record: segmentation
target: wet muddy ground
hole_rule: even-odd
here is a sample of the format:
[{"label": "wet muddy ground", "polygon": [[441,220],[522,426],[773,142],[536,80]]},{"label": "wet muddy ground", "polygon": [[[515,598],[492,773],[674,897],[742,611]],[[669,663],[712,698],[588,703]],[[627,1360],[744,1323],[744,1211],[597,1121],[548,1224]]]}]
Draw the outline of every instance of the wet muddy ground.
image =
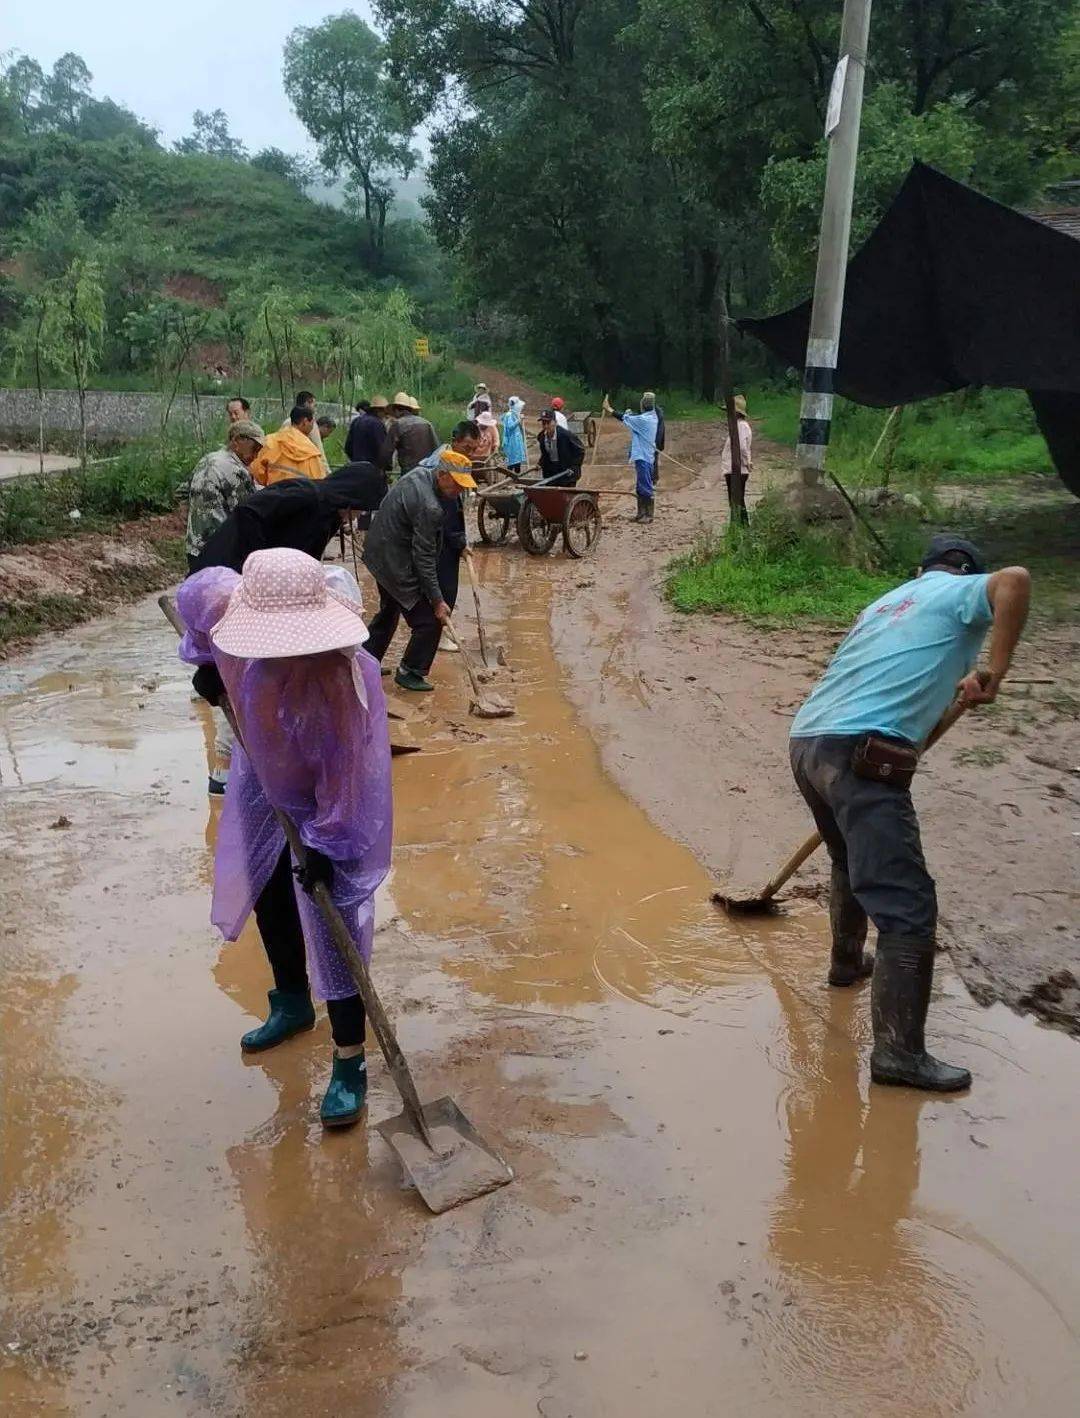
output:
[{"label": "wet muddy ground", "polygon": [[[422,1210],[374,1129],[324,1137],[316,1113],[330,1058],[326,1026],[246,1062],[237,1041],[262,1008],[269,975],[254,934],[223,946],[206,921],[216,809],[204,793],[210,725],[191,695],[169,630],[152,600],[51,642],[3,668],[0,1001],[4,1099],[0,1120],[0,1406],[11,1415],[368,1415],[372,1418],[596,1418],[662,1415],[1072,1415],[1080,1388],[1075,1041],[1003,1007],[979,1007],[943,960],[931,1031],[944,1056],[974,1068],[971,1096],[941,1100],[867,1086],[867,993],[824,989],[825,923],[812,900],[774,921],[728,920],[707,905],[715,869],[684,826],[690,811],[719,826],[748,871],[769,859],[774,835],[741,802],[769,766],[768,738],[759,738],[734,792],[673,752],[683,723],[624,657],[628,640],[594,584],[603,567],[632,576],[624,599],[637,624],[652,614],[632,559],[638,529],[610,527],[591,562],[528,562],[515,547],[478,556],[486,601],[511,655],[516,718],[492,723],[471,718],[456,656],[438,657],[439,692],[416,709],[424,753],[396,760],[397,854],[376,944],[375,971],[427,1096],[450,1093],[516,1168],[514,1185],[438,1218]],[[380,1059],[372,1057],[371,1119],[398,1110]],[[653,738],[619,701],[652,707]]]}]

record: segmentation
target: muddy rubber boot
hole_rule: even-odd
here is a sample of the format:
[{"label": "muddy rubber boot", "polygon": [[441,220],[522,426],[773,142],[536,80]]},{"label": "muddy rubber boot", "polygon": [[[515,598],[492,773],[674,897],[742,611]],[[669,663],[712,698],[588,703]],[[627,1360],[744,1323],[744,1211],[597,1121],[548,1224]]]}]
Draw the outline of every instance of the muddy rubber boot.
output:
[{"label": "muddy rubber boot", "polygon": [[654,506],[655,498],[643,498],[643,514],[640,520],[646,524],[651,524],[653,520]]},{"label": "muddy rubber boot", "polygon": [[645,519],[645,504],[646,500],[640,495],[636,495],[637,514],[633,520],[634,523],[642,523]]},{"label": "muddy rubber boot", "polygon": [[874,969],[873,955],[864,952],[868,923],[867,916],[852,892],[848,874],[833,864],[830,883],[829,910],[832,935],[832,949],[828,982],[831,986],[848,987],[869,977]]},{"label": "muddy rubber boot", "polygon": [[320,1117],[324,1127],[330,1128],[348,1126],[357,1120],[364,1106],[367,1088],[367,1073],[365,1056],[363,1052],[346,1060],[335,1053],[331,1079],[320,1108]]},{"label": "muddy rubber boot", "polygon": [[936,1092],[956,1092],[971,1087],[970,1071],[943,1063],[926,1052],[924,1030],[931,994],[935,949],[933,940],[880,933],[872,985],[872,1012],[874,1043],[871,1059],[871,1078],[874,1083],[909,1087]]},{"label": "muddy rubber boot", "polygon": [[306,993],[291,993],[276,989],[269,990],[268,998],[270,1007],[269,1016],[263,1024],[243,1035],[241,1039],[241,1047],[244,1052],[258,1052],[274,1047],[300,1032],[312,1029],[315,1024],[315,1013],[310,996]]}]

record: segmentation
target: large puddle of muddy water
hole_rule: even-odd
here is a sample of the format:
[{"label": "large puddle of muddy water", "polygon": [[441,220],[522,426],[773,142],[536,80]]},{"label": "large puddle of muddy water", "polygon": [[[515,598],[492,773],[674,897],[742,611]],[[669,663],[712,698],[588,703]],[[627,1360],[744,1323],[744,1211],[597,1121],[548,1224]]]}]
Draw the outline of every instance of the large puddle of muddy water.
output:
[{"label": "large puddle of muddy water", "polygon": [[[977,1084],[969,1097],[945,1100],[867,1087],[868,997],[824,990],[824,923],[811,908],[776,921],[730,921],[712,912],[704,870],[613,786],[563,693],[548,634],[549,573],[511,551],[481,558],[516,674],[517,718],[493,723],[469,717],[454,656],[439,657],[440,695],[417,711],[425,753],[396,761],[397,851],[375,962],[426,1095],[450,1092],[518,1170],[515,1185],[437,1219],[423,1213],[374,1132],[324,1138],[314,1113],[329,1058],[326,1026],[254,1061],[241,1061],[236,1040],[262,1004],[268,974],[255,936],[222,947],[205,921],[214,815],[203,794],[208,733],[153,604],[63,638],[5,670],[0,775],[4,795],[5,913],[0,941],[0,1015],[3,1055],[0,1401],[11,1414],[342,1414],[513,1418],[615,1415],[1073,1414],[1080,1389],[1075,1043],[1005,1012],[977,1008],[944,970],[930,1029],[944,1056],[971,1064]],[[373,1061],[372,1118],[398,1110],[380,1064]]]}]

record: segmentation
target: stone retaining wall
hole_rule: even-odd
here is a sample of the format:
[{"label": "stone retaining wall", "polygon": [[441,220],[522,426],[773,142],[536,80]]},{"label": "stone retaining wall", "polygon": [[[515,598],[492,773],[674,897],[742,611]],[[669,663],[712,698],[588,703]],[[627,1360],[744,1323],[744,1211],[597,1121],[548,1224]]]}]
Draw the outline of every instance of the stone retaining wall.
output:
[{"label": "stone retaining wall", "polygon": [[[159,432],[164,401],[158,394],[147,392],[98,390],[86,394],[87,435],[90,442],[117,442]],[[0,439],[19,445],[36,440],[38,427],[38,393],[31,389],[0,389]],[[45,392],[45,428],[48,441],[67,444],[79,429],[78,394],[73,390],[62,389]],[[199,411],[204,439],[212,436],[226,425],[227,395],[199,396]],[[168,427],[173,434],[195,436],[197,431],[193,406],[189,394],[177,397],[170,411]],[[277,428],[284,418],[278,399],[253,398],[251,415],[267,429]],[[323,404],[318,409],[341,422],[343,416],[338,405]]]}]

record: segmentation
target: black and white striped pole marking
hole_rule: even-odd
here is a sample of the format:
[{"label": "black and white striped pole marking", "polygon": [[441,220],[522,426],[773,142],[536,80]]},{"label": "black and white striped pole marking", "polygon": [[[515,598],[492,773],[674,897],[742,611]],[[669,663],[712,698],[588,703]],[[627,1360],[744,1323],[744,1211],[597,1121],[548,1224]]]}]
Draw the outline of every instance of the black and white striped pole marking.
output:
[{"label": "black and white striped pole marking", "polygon": [[820,340],[811,338],[808,343],[806,368],[804,374],[797,459],[799,468],[819,475],[824,469],[826,452],[830,436],[834,394],[834,382],[838,344],[836,340]]},{"label": "black and white striped pole marking", "polygon": [[840,41],[840,53],[832,84],[825,127],[829,146],[813,300],[804,377],[797,459],[804,485],[817,484],[824,469],[831,428],[835,375],[840,336],[871,7],[871,0],[845,0]]}]

